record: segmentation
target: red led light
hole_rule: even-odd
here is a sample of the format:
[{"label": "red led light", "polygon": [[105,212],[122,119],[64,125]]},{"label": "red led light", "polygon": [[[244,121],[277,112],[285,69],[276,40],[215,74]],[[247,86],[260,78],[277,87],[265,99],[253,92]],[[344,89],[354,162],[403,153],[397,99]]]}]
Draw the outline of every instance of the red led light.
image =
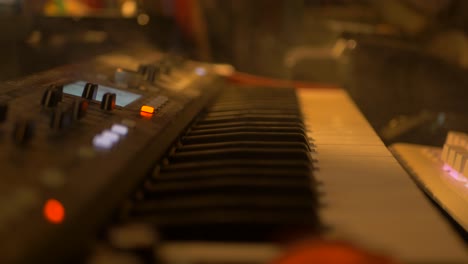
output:
[{"label": "red led light", "polygon": [[44,216],[47,221],[54,224],[59,224],[63,222],[65,218],[65,209],[62,203],[59,201],[55,199],[51,199],[47,200],[44,206],[43,211]]}]

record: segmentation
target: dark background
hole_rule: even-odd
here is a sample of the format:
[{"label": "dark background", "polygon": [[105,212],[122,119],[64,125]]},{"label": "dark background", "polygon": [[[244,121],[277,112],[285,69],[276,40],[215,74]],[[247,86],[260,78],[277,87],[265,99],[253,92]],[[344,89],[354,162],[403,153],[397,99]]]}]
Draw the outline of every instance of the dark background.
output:
[{"label": "dark background", "polygon": [[[419,1],[415,0],[354,1],[338,0],[260,0],[256,1],[240,0],[158,1],[144,0],[134,1],[137,7],[132,14],[126,15],[119,11],[127,0],[104,1],[92,0],[74,0],[87,9],[74,8],[65,1],[0,1],[0,81],[9,80],[64,64],[85,60],[99,54],[119,49],[129,49],[143,45],[156,47],[165,51],[181,53],[188,57],[212,62],[232,64],[240,71],[269,77],[339,85],[347,90],[386,143],[402,141],[441,146],[448,130],[468,131],[468,41],[466,35],[468,27],[468,1],[444,0]],[[150,21],[142,25],[141,15],[149,17]],[[60,8],[53,5],[61,2],[66,4]]]}]

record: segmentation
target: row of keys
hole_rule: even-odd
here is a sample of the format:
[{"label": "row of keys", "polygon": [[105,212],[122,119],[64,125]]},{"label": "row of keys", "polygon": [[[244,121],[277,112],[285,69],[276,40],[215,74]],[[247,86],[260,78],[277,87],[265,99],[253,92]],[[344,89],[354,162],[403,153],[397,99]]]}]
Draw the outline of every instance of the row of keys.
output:
[{"label": "row of keys", "polygon": [[441,159],[454,170],[466,177],[468,177],[468,134],[463,133],[459,132],[449,131],[446,141],[443,147]]},{"label": "row of keys", "polygon": [[162,236],[171,239],[218,239],[258,241],[293,227],[301,231],[319,228],[318,219],[316,213],[317,199],[314,180],[310,178],[312,173],[312,167],[309,152],[309,147],[294,91],[286,89],[232,89],[224,89],[222,94],[190,127],[161,165],[156,167],[141,187],[135,194],[135,198],[123,210],[122,215],[126,221],[151,223],[161,228]]}]

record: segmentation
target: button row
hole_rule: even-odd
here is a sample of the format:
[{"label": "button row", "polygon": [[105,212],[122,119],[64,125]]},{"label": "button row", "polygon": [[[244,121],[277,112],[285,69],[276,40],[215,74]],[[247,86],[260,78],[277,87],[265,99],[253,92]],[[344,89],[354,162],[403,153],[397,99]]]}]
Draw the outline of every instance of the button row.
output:
[{"label": "button row", "polygon": [[109,129],[107,129],[103,131],[99,134],[94,137],[93,140],[93,145],[96,149],[103,150],[108,150],[112,148],[114,146],[124,137],[128,134],[129,130],[129,126],[128,126],[124,124],[115,124]]},{"label": "button row", "polygon": [[140,111],[140,116],[144,117],[145,118],[151,118],[156,111],[160,109],[167,103],[169,99],[165,96],[159,96],[150,101],[145,105],[141,106]]}]

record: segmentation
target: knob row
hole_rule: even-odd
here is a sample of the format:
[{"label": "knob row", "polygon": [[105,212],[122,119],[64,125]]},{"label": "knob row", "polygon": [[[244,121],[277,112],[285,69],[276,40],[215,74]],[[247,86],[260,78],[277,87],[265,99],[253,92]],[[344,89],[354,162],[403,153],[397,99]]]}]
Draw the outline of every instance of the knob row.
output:
[{"label": "knob row", "polygon": [[[63,96],[63,86],[53,85],[44,91],[41,101],[41,105],[48,108],[52,108],[57,106],[60,101],[61,103]],[[116,101],[116,93],[106,93],[103,97],[101,103],[101,109],[109,111],[115,109]],[[86,83],[83,90],[81,97],[87,100],[95,100],[97,93],[98,89],[98,85],[93,83]],[[2,122],[2,119],[6,118],[6,106],[0,105],[0,122]],[[75,114],[80,109],[78,106],[74,106],[79,108],[74,110]]]},{"label": "knob row", "polygon": [[43,95],[41,100],[41,104],[45,107],[53,107],[57,106],[60,101],[62,101],[63,95],[63,86],[59,86],[53,85],[45,91]]}]

